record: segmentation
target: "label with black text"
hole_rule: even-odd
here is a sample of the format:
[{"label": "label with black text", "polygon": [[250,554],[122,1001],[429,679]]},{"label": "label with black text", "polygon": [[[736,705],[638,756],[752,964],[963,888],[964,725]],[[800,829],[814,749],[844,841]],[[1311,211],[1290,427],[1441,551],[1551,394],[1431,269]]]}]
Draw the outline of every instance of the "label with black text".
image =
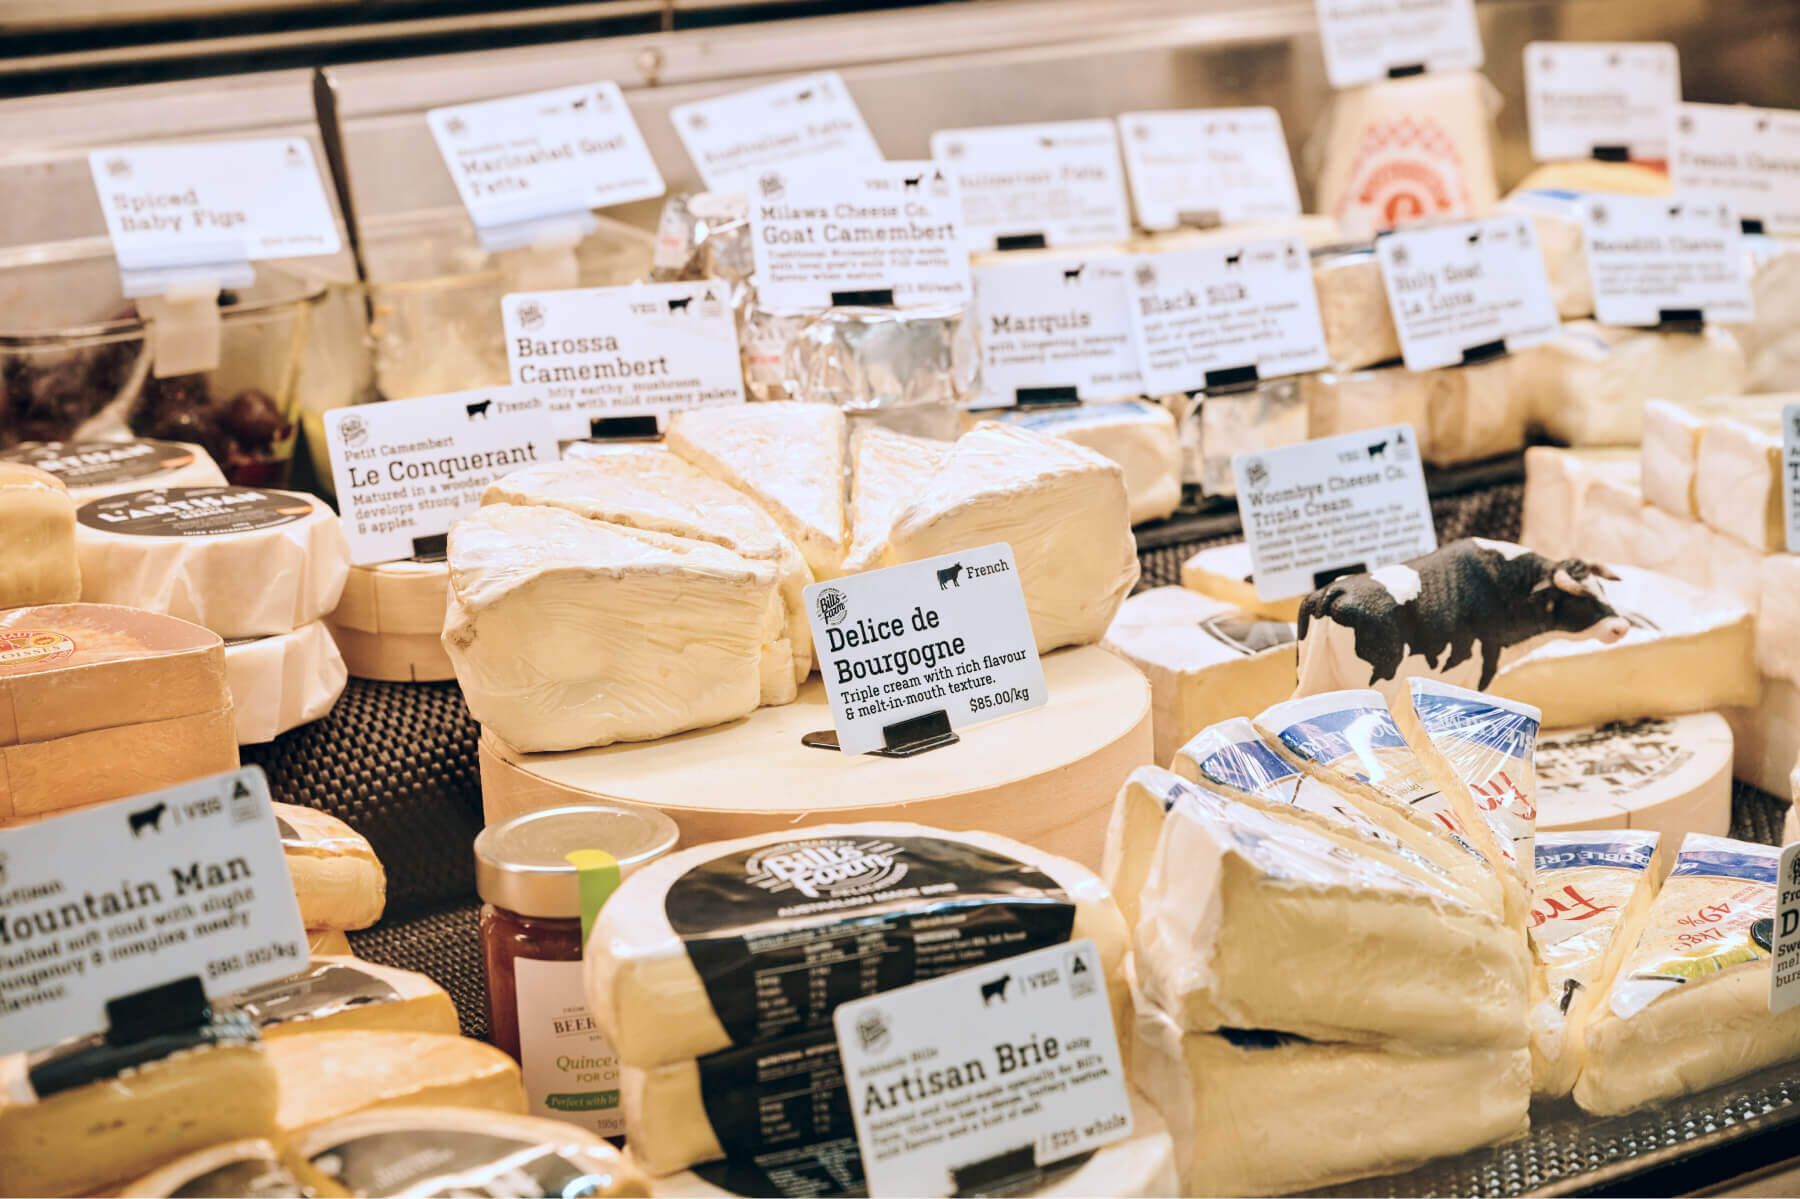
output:
[{"label": "label with black text", "polygon": [[1620,43],[1531,42],[1524,49],[1527,109],[1532,155],[1539,162],[1588,159],[1599,149],[1622,150],[1631,161],[1660,162],[1668,158],[1670,131],[1682,95],[1677,47],[1667,42]]},{"label": "label with black text", "polygon": [[1783,466],[1784,472],[1783,500],[1786,529],[1785,547],[1790,552],[1800,552],[1800,404],[1789,404],[1782,407]]},{"label": "label with black text", "polygon": [[1301,215],[1301,205],[1288,145],[1278,110],[1268,107],[1122,113],[1117,117],[1123,154],[1139,224],[1151,230],[1289,220]]},{"label": "label with black text", "polygon": [[1782,851],[1776,876],[1776,905],[1773,919],[1769,1006],[1770,1013],[1781,1013],[1800,1004],[1800,841],[1786,846]]},{"label": "label with black text", "polygon": [[1131,236],[1130,214],[1115,125],[1109,120],[1081,120],[1043,124],[938,130],[930,136],[931,157],[954,174],[961,193],[964,235],[969,252],[1038,245],[1061,246],[1124,241]]},{"label": "label with black text", "polygon": [[1676,115],[1668,168],[1678,196],[1727,203],[1743,222],[1758,222],[1763,232],[1774,234],[1800,234],[1800,111],[1720,104],[1682,103]]},{"label": "label with black text", "polygon": [[1738,218],[1727,204],[1664,196],[1586,196],[1580,213],[1597,320],[1607,325],[1654,326],[1674,313],[1697,314],[1708,322],[1748,322],[1755,317],[1746,256]]},{"label": "label with black text", "polygon": [[1329,81],[1334,88],[1347,88],[1418,70],[1437,72],[1480,69],[1484,58],[1473,0],[1316,0],[1319,31]]},{"label": "label with black text", "polygon": [[1482,355],[1518,349],[1548,340],[1561,326],[1532,221],[1522,215],[1390,233],[1377,238],[1376,248],[1407,369],[1417,371],[1455,365]]},{"label": "label with black text", "polygon": [[762,172],[772,167],[799,168],[808,165],[880,163],[884,158],[842,77],[836,72],[823,72],[674,107],[669,118],[708,190],[749,192]]},{"label": "label with black text", "polygon": [[1029,255],[1013,259],[995,258],[972,267],[982,358],[983,407],[1011,406],[1021,391],[1074,389],[1072,398],[1084,401],[1142,395],[1143,388],[1130,312],[1129,258],[1115,255],[1086,258],[1072,252],[1063,258]]}]

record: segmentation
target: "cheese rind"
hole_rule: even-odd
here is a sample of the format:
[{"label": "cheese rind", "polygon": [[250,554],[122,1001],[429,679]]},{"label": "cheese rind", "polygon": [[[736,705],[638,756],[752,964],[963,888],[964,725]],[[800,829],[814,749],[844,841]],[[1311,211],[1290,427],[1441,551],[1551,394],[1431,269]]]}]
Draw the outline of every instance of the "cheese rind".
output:
[{"label": "cheese rind", "polygon": [[6,565],[0,572],[0,609],[28,605],[71,603],[81,599],[81,572],[76,546],[76,505],[63,483],[53,475],[29,465],[0,461],[0,561]]},{"label": "cheese rind", "polygon": [[305,926],[310,929],[362,929],[379,921],[385,906],[385,870],[366,839],[341,820],[321,810],[275,802],[274,809],[287,864]]},{"label": "cheese rind", "polygon": [[400,1031],[326,1031],[298,1033],[270,1040],[265,1050],[278,1078],[279,1102],[275,1124],[283,1137],[298,1138],[321,1123],[373,1108],[409,1105],[441,1105],[523,1114],[527,1108],[518,1064],[494,1046],[458,1036]]},{"label": "cheese rind", "polygon": [[325,621],[315,621],[292,632],[230,644],[225,647],[226,668],[231,689],[234,723],[239,744],[253,744],[271,741],[282,733],[328,715],[344,688],[348,677],[345,664]]},{"label": "cheese rind", "polygon": [[859,421],[852,426],[850,453],[853,467],[850,512],[851,542],[842,565],[845,575],[889,566],[889,537],[895,516],[920,491],[950,453],[950,443],[900,434],[868,421]]},{"label": "cheese rind", "polygon": [[1709,526],[1760,552],[1785,549],[1786,529],[1783,502],[1782,438],[1779,431],[1754,427],[1737,419],[1721,418],[1707,421],[1700,435],[1693,486],[1697,514]]},{"label": "cheese rind", "polygon": [[1661,399],[1649,399],[1645,403],[1642,448],[1642,487],[1645,500],[1674,515],[1690,518],[1698,516],[1695,493],[1696,466],[1705,420],[1687,408]]},{"label": "cheese rind", "polygon": [[1088,448],[1114,462],[1123,469],[1133,526],[1173,515],[1181,500],[1182,453],[1176,419],[1163,407],[1140,399],[1034,411],[1027,409],[1004,410],[994,415],[997,420]]},{"label": "cheese rind", "polygon": [[1274,601],[1262,601],[1257,594],[1252,573],[1252,561],[1247,543],[1242,541],[1201,549],[1182,565],[1181,585],[1265,619],[1292,622],[1297,621],[1301,595]]}]

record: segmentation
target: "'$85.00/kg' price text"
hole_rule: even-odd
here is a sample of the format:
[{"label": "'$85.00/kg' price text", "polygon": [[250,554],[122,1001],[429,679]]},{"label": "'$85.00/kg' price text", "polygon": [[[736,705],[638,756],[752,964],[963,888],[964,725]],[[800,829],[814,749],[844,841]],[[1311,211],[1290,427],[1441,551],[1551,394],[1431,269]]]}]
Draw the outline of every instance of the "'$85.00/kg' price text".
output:
[{"label": "'$85.00/kg' price text", "polygon": [[972,696],[969,700],[970,713],[980,712],[989,708],[1015,702],[1024,702],[1030,698],[1029,692],[1026,688],[1012,687],[988,694]]},{"label": "'$85.00/kg' price text", "polygon": [[246,951],[242,954],[209,961],[207,965],[208,978],[215,979],[234,972],[282,959],[295,959],[299,956],[292,945],[278,941]]}]

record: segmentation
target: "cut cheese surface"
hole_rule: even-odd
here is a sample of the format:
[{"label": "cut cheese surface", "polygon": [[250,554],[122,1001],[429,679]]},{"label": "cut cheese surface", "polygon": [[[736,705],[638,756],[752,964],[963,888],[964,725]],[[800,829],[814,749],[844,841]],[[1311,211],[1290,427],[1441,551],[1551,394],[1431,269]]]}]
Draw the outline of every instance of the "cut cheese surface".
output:
[{"label": "cut cheese surface", "polygon": [[1540,829],[1565,830],[1596,829],[1639,829],[1660,832],[1669,854],[1688,832],[1724,834],[1730,822],[1734,737],[1725,720],[1715,712],[1621,722],[1545,733],[1539,740],[1536,761]]},{"label": "cut cheese surface", "polygon": [[1140,577],[1123,469],[1089,449],[1005,424],[984,422],[958,440],[942,467],[895,519],[889,542],[896,561],[909,562],[1004,541],[1011,546],[1039,651],[1097,642]]},{"label": "cut cheese surface", "polygon": [[189,486],[202,487],[226,485],[226,480],[213,458],[199,445],[150,439],[135,438],[122,441],[29,442],[0,453],[0,463],[24,463],[58,477],[78,503],[108,495],[151,489]]},{"label": "cut cheese surface", "polygon": [[1705,419],[1686,407],[1658,399],[1651,399],[1645,403],[1642,449],[1642,486],[1645,500],[1674,515],[1691,518],[1699,516],[1695,493],[1696,468],[1701,435],[1705,425]]},{"label": "cut cheese surface", "polygon": [[1181,585],[1266,619],[1293,622],[1297,620],[1301,596],[1275,601],[1261,601],[1255,589],[1252,560],[1247,543],[1241,541],[1200,550],[1182,564]]},{"label": "cut cheese surface", "polygon": [[1800,683],[1800,555],[1777,553],[1763,557],[1759,574],[1759,593],[1757,606],[1756,645],[1757,664],[1764,676],[1790,683]]},{"label": "cut cheese surface", "polygon": [[1012,409],[995,414],[997,420],[1092,449],[1124,469],[1132,525],[1169,517],[1179,505],[1181,496],[1181,451],[1176,420],[1165,408],[1140,399],[1042,410]]},{"label": "cut cheese surface", "polygon": [[1545,446],[1532,446],[1525,450],[1525,492],[1523,497],[1521,543],[1554,562],[1575,555],[1579,537],[1587,530],[1582,515],[1585,494],[1598,478],[1610,478],[1635,488],[1639,473],[1639,453],[1627,448],[1568,450]]},{"label": "cut cheese surface", "polygon": [[850,516],[851,542],[843,564],[845,575],[887,566],[889,536],[895,516],[918,493],[948,455],[951,443],[900,434],[868,421],[859,421],[852,428],[850,449],[853,467]]},{"label": "cut cheese surface", "polygon": [[[1800,687],[1784,679],[1766,679],[1760,704],[1753,707],[1728,707],[1720,712],[1729,725],[1733,743],[1733,775],[1771,794],[1781,795],[1795,763],[1800,760]],[[1721,833],[1724,828],[1695,830]]]},{"label": "cut cheese surface", "polygon": [[1755,550],[1765,552],[1786,549],[1786,529],[1783,505],[1782,438],[1778,425],[1781,400],[1792,397],[1770,396],[1772,426],[1757,427],[1743,420],[1727,418],[1708,419],[1700,435],[1695,469],[1694,495],[1697,514],[1710,527]]},{"label": "cut cheese surface", "polygon": [[487,1044],[458,1036],[400,1031],[327,1031],[298,1033],[270,1040],[265,1049],[279,1083],[278,1129],[284,1137],[299,1137],[319,1123],[373,1108],[404,1105],[439,1105],[524,1114],[525,1098],[518,1065],[503,1052]]},{"label": "cut cheese surface", "polygon": [[247,1014],[266,1039],[304,1033],[352,1030],[387,1030],[456,1035],[459,1029],[456,1010],[445,991],[425,975],[347,957],[314,956],[306,968],[288,977],[240,990],[220,1001],[222,1007]]},{"label": "cut cheese surface", "polygon": [[759,705],[766,649],[785,620],[773,568],[714,545],[606,525],[556,508],[490,505],[456,524],[448,537],[452,592],[443,639],[473,716],[521,751],[557,750],[656,738],[745,716]]},{"label": "cut cheese surface", "polygon": [[1354,371],[1402,356],[1380,263],[1371,245],[1326,247],[1312,253],[1313,276],[1323,330],[1333,369],[1340,372]]},{"label": "cut cheese surface", "polygon": [[767,512],[800,549],[816,580],[830,579],[840,573],[848,542],[844,497],[846,424],[842,410],[827,404],[780,402],[696,409],[674,414],[667,429],[667,447],[695,466],[750,497]]},{"label": "cut cheese surface", "polygon": [[1645,400],[1653,398],[1685,403],[1741,392],[1746,369],[1743,351],[1729,331],[1709,325],[1703,333],[1647,331],[1598,325],[1590,320],[1567,323],[1554,339],[1521,351],[1515,363],[1515,383],[1529,406],[1533,425],[1558,442],[1575,446],[1638,445],[1643,437]]},{"label": "cut cheese surface", "polygon": [[0,561],[6,564],[0,575],[0,609],[25,605],[73,603],[81,598],[81,572],[76,546],[76,504],[59,478],[30,465],[0,461]]},{"label": "cut cheese surface", "polygon": [[384,868],[365,838],[336,816],[303,805],[272,804],[304,925],[311,929],[362,929],[378,921],[385,906],[386,882]]},{"label": "cut cheese surface", "polygon": [[325,622],[315,621],[289,633],[233,642],[225,647],[226,668],[232,694],[233,718],[240,745],[269,742],[282,733],[326,716],[342,693],[348,677],[345,663]]}]

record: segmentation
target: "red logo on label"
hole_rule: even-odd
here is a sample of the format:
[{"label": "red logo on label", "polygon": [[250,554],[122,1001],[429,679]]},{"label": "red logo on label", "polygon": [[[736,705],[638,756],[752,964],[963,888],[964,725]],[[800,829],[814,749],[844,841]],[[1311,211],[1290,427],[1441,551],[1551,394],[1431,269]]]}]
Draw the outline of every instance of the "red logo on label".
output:
[{"label": "red logo on label", "polygon": [[1582,921],[1616,909],[1616,905],[1598,905],[1580,893],[1574,884],[1567,884],[1563,890],[1567,903],[1555,895],[1542,897],[1532,911],[1532,927],[1537,927],[1552,919],[1565,918],[1574,921]]}]

